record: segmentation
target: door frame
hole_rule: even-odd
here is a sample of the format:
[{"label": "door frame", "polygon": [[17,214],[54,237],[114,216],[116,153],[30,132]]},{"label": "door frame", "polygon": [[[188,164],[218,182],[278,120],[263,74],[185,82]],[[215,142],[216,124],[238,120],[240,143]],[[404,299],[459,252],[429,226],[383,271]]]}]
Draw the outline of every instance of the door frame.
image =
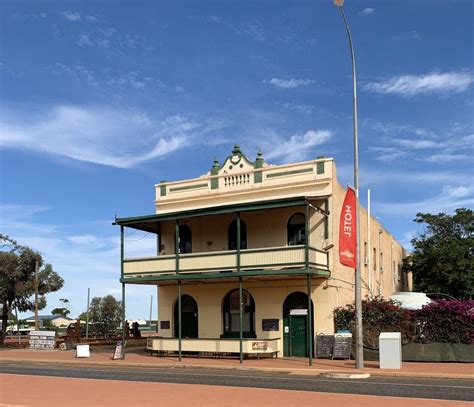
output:
[{"label": "door frame", "polygon": [[[282,311],[283,331],[283,357],[293,357],[293,348],[291,332],[292,332],[292,316],[290,311],[296,309],[307,310],[308,299],[308,295],[301,291],[296,291],[287,295],[283,303]],[[311,298],[311,308],[312,322],[311,320],[312,331],[314,334],[314,321],[315,317],[314,310],[314,304]],[[308,343],[306,339],[305,344],[305,355],[300,357],[308,357]],[[308,311],[305,316],[306,335],[307,337],[308,315]],[[312,341],[313,357],[315,352],[314,345],[314,335],[313,333],[311,340]],[[285,333],[285,326],[288,326],[288,333]],[[301,317],[304,315],[293,315],[293,317]],[[289,304],[292,299],[293,304]]]}]

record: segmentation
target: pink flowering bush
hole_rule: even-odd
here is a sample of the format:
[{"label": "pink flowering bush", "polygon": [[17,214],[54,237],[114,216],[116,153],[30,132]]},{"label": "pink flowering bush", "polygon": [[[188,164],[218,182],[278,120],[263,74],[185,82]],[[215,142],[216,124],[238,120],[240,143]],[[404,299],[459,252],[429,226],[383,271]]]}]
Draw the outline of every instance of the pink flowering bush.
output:
[{"label": "pink flowering bush", "polygon": [[451,300],[442,300],[431,303],[416,311],[413,311],[413,315],[417,323],[418,328],[415,340],[417,342],[425,343],[440,342],[451,343],[474,344],[474,300],[461,301]]}]

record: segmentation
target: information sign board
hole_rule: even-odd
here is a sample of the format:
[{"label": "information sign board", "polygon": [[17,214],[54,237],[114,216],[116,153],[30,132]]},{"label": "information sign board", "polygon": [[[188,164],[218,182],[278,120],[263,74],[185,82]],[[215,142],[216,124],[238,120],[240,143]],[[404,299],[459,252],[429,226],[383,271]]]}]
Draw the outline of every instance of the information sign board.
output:
[{"label": "information sign board", "polygon": [[56,331],[31,331],[29,334],[29,345],[30,349],[54,349],[56,342]]}]

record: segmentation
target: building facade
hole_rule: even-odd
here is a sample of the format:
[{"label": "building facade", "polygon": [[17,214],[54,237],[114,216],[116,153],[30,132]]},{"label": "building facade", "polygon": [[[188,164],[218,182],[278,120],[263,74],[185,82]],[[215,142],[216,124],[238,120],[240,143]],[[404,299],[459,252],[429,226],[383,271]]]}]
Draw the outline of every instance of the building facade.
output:
[{"label": "building facade", "polygon": [[[339,217],[346,190],[338,183],[334,159],[325,158],[285,165],[268,165],[260,151],[253,162],[236,146],[222,164],[216,160],[207,174],[194,179],[172,182],[163,181],[156,185],[156,211],[155,215],[115,219],[121,227],[122,243],[122,284],[152,284],[158,286],[159,338],[149,343],[150,349],[183,351],[238,353],[270,353],[280,356],[313,357],[314,341],[317,332],[334,332],[333,309],[354,302],[354,270],[340,264],[338,254]],[[405,250],[364,208],[360,207],[360,248],[363,296],[376,295],[388,296],[397,291],[409,289],[408,280],[400,273]],[[124,258],[123,239],[125,227],[157,234],[157,256],[143,258]]]}]

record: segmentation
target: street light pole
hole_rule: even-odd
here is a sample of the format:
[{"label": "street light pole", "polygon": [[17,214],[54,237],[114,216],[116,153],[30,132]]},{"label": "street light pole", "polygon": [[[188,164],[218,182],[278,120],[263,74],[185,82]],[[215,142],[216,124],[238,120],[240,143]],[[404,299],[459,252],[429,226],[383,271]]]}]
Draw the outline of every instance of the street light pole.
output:
[{"label": "street light pole", "polygon": [[334,0],[334,5],[339,8],[342,16],[348,37],[352,64],[353,94],[353,117],[354,139],[354,186],[356,197],[356,253],[357,263],[355,273],[355,297],[356,319],[356,368],[360,369],[364,367],[363,352],[362,308],[361,288],[360,249],[360,227],[359,204],[359,174],[358,151],[358,135],[357,112],[357,99],[356,76],[355,58],[354,54],[352,38],[343,7],[344,0]]}]

